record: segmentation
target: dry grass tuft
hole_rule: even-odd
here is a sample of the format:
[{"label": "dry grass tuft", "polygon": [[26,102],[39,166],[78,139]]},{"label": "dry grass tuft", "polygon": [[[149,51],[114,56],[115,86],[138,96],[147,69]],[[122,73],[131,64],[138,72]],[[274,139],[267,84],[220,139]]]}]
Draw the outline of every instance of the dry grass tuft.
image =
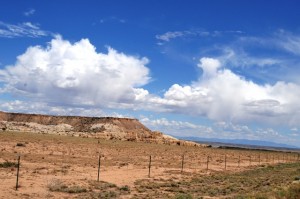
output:
[{"label": "dry grass tuft", "polygon": [[57,179],[53,179],[48,185],[48,189],[53,192],[57,192],[74,193],[78,193],[87,192],[87,189],[83,187],[79,186],[73,186],[69,187],[62,182],[62,181]]}]

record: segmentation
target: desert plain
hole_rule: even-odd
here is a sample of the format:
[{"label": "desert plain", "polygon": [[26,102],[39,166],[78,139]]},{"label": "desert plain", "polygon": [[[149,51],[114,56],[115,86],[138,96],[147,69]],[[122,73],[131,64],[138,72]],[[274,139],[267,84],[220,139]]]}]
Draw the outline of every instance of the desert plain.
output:
[{"label": "desert plain", "polygon": [[[271,151],[238,150],[191,146],[170,145],[162,144],[100,139],[24,132],[5,132],[0,132],[0,199],[13,198],[244,198],[259,198],[261,194],[275,198],[282,193],[282,198],[286,197],[291,186],[297,186],[300,176],[299,153]],[[18,185],[16,188],[17,160],[20,155],[20,161]]]}]

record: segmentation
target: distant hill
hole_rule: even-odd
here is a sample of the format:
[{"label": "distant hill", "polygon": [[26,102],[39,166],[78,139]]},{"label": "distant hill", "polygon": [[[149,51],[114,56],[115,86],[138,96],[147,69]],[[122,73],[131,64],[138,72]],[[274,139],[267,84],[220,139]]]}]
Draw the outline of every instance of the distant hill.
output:
[{"label": "distant hill", "polygon": [[92,117],[70,116],[56,116],[36,114],[10,113],[0,111],[0,133],[5,131],[24,132],[65,135],[85,137],[90,137],[99,139],[133,141],[137,142],[158,143],[178,145],[205,146],[194,142],[190,142],[177,139],[157,131],[152,131],[145,126],[136,119],[130,118],[102,117]]},{"label": "distant hill", "polygon": [[267,141],[256,140],[238,139],[228,139],[210,138],[190,137],[177,137],[177,138],[186,140],[195,141],[202,143],[208,143],[216,145],[234,145],[254,147],[268,147],[281,148],[296,149],[300,149],[300,148],[292,145],[282,144],[283,143],[278,143]]}]

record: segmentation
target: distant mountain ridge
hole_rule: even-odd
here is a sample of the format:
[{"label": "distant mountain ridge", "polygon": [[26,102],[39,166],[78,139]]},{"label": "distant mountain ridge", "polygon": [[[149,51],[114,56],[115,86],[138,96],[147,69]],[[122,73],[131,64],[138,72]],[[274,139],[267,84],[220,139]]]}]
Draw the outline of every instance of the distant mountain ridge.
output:
[{"label": "distant mountain ridge", "polygon": [[300,149],[300,147],[296,147],[296,146],[279,143],[267,141],[257,140],[238,139],[228,139],[210,138],[191,137],[176,137],[179,139],[194,141],[205,143],[209,142],[210,143],[230,144],[237,145],[253,146],[264,147],[270,147],[283,148]]}]

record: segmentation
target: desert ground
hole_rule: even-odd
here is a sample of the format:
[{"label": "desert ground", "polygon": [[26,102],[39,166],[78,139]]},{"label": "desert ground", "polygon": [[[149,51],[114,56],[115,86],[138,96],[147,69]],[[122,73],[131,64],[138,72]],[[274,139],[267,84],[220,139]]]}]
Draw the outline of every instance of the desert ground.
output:
[{"label": "desert ground", "polygon": [[[235,150],[158,144],[126,141],[106,140],[99,139],[20,132],[0,132],[0,199],[15,198],[240,198],[255,197],[261,194],[275,194],[274,199],[280,190],[285,195],[291,185],[296,184],[300,178],[300,166],[298,153],[244,150]],[[20,155],[19,183],[16,191],[17,159]],[[99,157],[100,155],[100,163],[99,182],[98,180]]]}]

